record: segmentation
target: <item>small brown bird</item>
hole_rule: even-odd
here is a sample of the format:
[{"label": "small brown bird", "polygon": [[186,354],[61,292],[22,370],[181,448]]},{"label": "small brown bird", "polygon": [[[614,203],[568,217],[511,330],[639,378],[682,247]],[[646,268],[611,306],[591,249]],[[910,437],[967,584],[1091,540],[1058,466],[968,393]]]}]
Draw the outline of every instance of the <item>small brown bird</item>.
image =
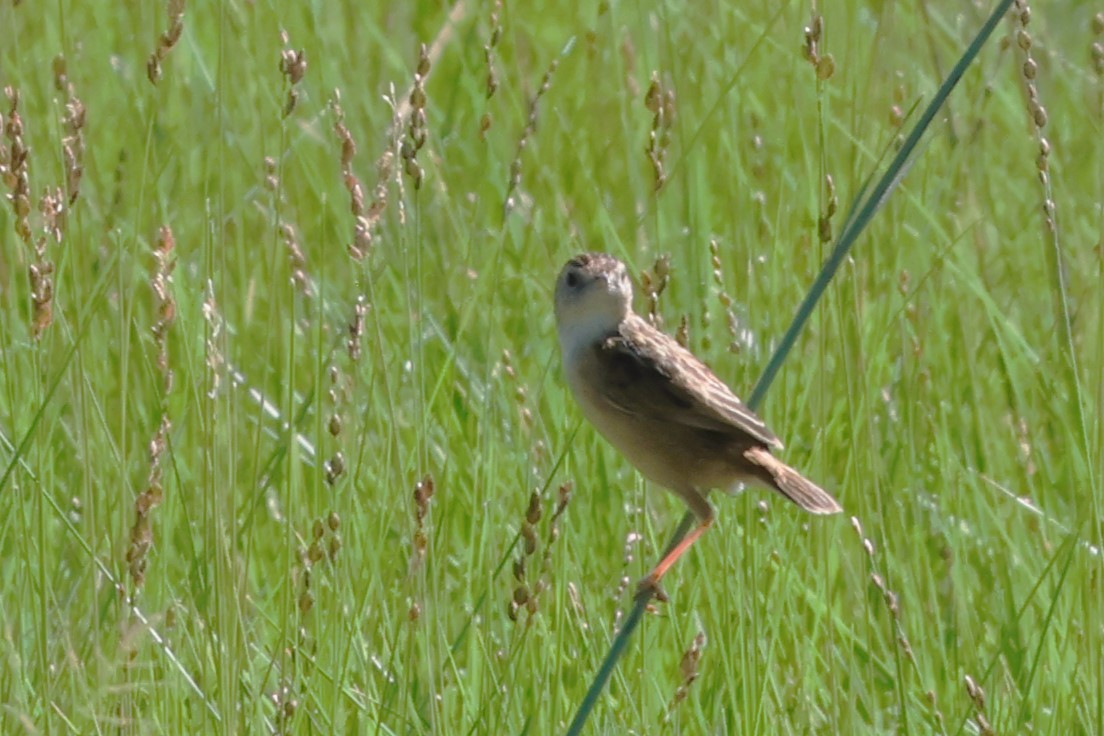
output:
[{"label": "small brown bird", "polygon": [[714,487],[736,493],[744,483],[770,487],[811,514],[834,514],[843,510],[832,496],[770,453],[784,445],[702,361],[632,311],[632,284],[622,261],[604,253],[586,253],[570,259],[560,272],[555,289],[555,310],[564,368],[568,383],[587,420],[649,480],[671,490],[686,502],[700,522],[640,583],[641,591],[659,592],[658,581],[687,549],[712,525],[715,516],[705,494]]}]

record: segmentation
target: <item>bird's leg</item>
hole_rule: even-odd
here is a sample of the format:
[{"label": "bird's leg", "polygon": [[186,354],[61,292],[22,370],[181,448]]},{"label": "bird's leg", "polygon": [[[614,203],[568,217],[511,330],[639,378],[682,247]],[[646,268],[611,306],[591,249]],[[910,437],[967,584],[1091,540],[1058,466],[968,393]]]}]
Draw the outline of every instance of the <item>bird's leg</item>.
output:
[{"label": "bird's leg", "polygon": [[648,575],[641,580],[637,587],[637,597],[644,596],[648,598],[656,597],[665,602],[667,597],[659,584],[661,578],[688,549],[712,526],[714,519],[711,509],[709,514],[674,547],[670,550]]}]

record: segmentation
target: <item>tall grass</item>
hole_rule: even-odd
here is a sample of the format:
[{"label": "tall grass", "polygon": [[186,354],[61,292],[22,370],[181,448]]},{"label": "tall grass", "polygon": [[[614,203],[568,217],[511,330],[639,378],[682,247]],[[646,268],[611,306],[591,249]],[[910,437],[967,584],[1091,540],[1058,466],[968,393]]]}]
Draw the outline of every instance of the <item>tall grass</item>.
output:
[{"label": "tall grass", "polygon": [[[672,272],[656,308],[735,387],[746,394],[783,332],[846,214],[830,205],[849,202],[912,108],[929,98],[987,10],[850,3],[826,6],[815,57],[803,52],[809,7],[533,3],[513,5],[231,3],[187,6],[175,39],[176,7],[68,3],[0,5],[0,84],[18,91],[28,208],[19,204],[9,102],[4,104],[0,265],[0,720],[3,732],[195,732],[542,733],[563,731],[681,507],[647,488],[580,418],[562,383],[550,308],[551,282],[562,261],[583,248],[613,251],[640,273],[668,253]],[[1101,432],[1104,60],[1104,21],[1088,9],[1038,8],[1023,29],[1021,6],[967,74],[920,160],[841,271],[761,411],[787,444],[786,459],[832,490],[856,520],[811,521],[761,494],[716,499],[720,522],[665,581],[672,600],[648,616],[590,721],[593,732],[1104,733]],[[167,299],[154,300],[161,227],[172,228],[171,318],[156,339]],[[672,98],[661,129],[645,100],[653,74]],[[410,126],[424,89],[425,144]],[[73,97],[86,109],[82,126],[74,126]]]}]

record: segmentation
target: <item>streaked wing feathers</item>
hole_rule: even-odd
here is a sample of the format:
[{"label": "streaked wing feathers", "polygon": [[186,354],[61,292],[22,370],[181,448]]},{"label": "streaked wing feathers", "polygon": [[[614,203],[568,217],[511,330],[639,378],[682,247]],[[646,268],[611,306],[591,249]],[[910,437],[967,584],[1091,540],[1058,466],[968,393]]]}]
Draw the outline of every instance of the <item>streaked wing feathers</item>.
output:
[{"label": "streaked wing feathers", "polygon": [[596,345],[597,359],[602,368],[600,393],[613,406],[625,413],[718,432],[742,432],[767,446],[781,449],[782,443],[767,427],[708,367],[670,337],[633,315],[624,321],[618,334],[609,337]]}]

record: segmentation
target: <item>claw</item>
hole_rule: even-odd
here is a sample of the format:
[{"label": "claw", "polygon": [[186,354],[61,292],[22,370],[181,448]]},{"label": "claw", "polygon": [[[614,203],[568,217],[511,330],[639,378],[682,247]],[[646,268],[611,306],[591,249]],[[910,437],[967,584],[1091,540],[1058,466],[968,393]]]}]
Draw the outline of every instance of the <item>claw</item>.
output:
[{"label": "claw", "polygon": [[661,586],[658,578],[653,574],[649,574],[640,580],[637,585],[635,598],[648,601],[654,598],[659,601],[665,603],[669,601],[669,597]]}]

